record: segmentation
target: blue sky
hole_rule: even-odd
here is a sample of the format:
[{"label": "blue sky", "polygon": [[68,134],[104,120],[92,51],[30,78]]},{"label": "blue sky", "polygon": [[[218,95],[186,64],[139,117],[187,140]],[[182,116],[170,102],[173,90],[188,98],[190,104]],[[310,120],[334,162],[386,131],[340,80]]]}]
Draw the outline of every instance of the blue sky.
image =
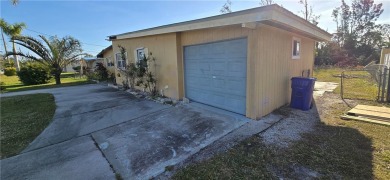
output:
[{"label": "blue sky", "polygon": [[[162,25],[205,17],[220,14],[219,10],[225,2],[224,0],[216,0],[212,1],[208,0],[192,1],[185,0],[169,1],[122,1],[112,1],[90,0],[79,1],[75,0],[63,1],[54,0],[50,1],[21,0],[17,6],[13,6],[9,0],[1,0],[1,7],[0,16],[10,23],[19,22],[23,22],[27,24],[27,29],[23,31],[24,35],[38,36],[38,32],[47,35],[56,35],[60,37],[70,35],[80,40],[83,44],[83,49],[88,53],[95,55],[105,47],[110,45],[110,42],[105,40],[107,36]],[[324,29],[333,32],[335,28],[331,17],[331,13],[335,6],[339,5],[340,0],[309,0],[312,4],[314,8],[314,12],[321,15],[319,26]],[[237,11],[251,8],[258,7],[260,0],[232,0],[232,11]],[[298,4],[298,0],[275,0],[276,3],[297,14],[302,9],[302,5]],[[384,4],[384,12],[379,20],[380,23],[390,23],[390,0],[383,0],[381,1],[375,0]],[[4,51],[2,43],[1,44],[1,51]],[[11,49],[11,43],[7,46]]]}]

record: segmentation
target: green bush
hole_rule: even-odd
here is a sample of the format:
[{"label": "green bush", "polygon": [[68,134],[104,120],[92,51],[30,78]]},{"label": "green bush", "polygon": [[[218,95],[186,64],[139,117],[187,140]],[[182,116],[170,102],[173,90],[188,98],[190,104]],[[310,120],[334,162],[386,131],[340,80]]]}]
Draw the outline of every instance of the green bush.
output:
[{"label": "green bush", "polygon": [[4,82],[0,82],[0,90],[2,91],[6,89],[5,84]]},{"label": "green bush", "polygon": [[15,76],[16,74],[16,68],[12,67],[8,67],[4,69],[4,75],[9,76]]},{"label": "green bush", "polygon": [[107,80],[109,76],[108,72],[106,68],[103,64],[104,63],[97,63],[95,69],[95,73],[96,71],[98,78],[97,76],[98,80],[102,81]]},{"label": "green bush", "polygon": [[99,75],[95,72],[91,72],[86,74],[88,80],[99,80]]},{"label": "green bush", "polygon": [[50,70],[37,64],[31,64],[21,68],[19,72],[16,74],[18,75],[21,82],[25,85],[29,85],[44,84],[48,83],[51,78]]}]

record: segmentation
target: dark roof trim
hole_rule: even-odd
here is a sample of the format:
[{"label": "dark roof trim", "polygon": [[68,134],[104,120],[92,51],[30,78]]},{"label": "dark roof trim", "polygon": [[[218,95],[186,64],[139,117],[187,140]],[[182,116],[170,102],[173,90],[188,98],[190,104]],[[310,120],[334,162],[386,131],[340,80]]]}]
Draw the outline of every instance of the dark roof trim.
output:
[{"label": "dark roof trim", "polygon": [[109,47],[108,45],[108,47],[104,49],[100,52],[97,54],[97,58],[103,58],[104,53],[109,50],[114,48],[112,46],[111,44]]}]

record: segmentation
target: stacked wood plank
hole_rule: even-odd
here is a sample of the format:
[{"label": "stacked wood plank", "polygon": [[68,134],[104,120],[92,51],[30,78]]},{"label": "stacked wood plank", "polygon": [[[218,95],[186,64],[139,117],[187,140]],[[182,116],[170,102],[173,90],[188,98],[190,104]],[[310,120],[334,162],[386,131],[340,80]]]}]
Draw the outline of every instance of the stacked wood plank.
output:
[{"label": "stacked wood plank", "polygon": [[357,105],[356,107],[347,112],[347,115],[344,115],[340,117],[343,119],[356,120],[361,121],[386,125],[390,125],[390,108],[384,107],[371,106],[363,105]]}]

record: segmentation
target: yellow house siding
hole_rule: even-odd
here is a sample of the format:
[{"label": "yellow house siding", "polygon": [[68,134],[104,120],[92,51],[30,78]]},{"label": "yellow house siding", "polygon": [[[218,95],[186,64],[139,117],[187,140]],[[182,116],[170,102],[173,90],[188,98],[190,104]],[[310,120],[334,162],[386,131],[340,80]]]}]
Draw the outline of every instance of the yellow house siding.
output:
[{"label": "yellow house siding", "polygon": [[[275,109],[288,103],[289,103],[291,94],[290,79],[295,76],[301,76],[303,70],[312,70],[314,59],[314,40],[313,40],[282,30],[264,25],[259,28],[258,31],[259,37],[257,42],[259,43],[258,53],[259,55],[255,73],[257,78],[256,81],[256,89],[259,96],[257,104],[257,117],[261,117],[271,112]],[[292,37],[296,37],[301,39],[301,44],[300,59],[292,59]]]},{"label": "yellow house siding", "polygon": [[[115,40],[112,42],[114,55],[120,51],[118,45],[122,46],[126,49],[128,56],[127,63],[131,62],[135,62],[134,51],[138,48],[145,47],[143,48],[148,48],[148,53],[152,52],[153,56],[156,60],[154,66],[152,62],[151,70],[156,74],[157,80],[158,90],[164,90],[164,95],[172,98],[179,99],[179,88],[177,56],[177,39],[176,33],[172,33],[168,34],[165,34],[135,38],[119,40]],[[121,77],[117,78],[117,83],[122,84],[124,75],[121,75]],[[116,70],[116,74],[120,71]],[[168,85],[168,89],[164,88]],[[115,65],[116,67],[116,60]]]},{"label": "yellow house siding", "polygon": [[380,64],[384,64],[386,54],[390,54],[390,48],[383,48],[381,51]]},{"label": "yellow house siding", "polygon": [[[241,27],[241,24],[223,27],[181,32],[182,33],[174,33],[113,41],[113,57],[115,57],[115,53],[119,51],[118,45],[125,47],[128,52],[128,61],[134,62],[134,50],[140,47],[148,48],[148,52],[152,52],[156,60],[156,72],[158,80],[158,89],[164,89],[167,84],[169,88],[163,92],[165,95],[176,99],[180,99],[185,96],[184,81],[184,73],[183,46],[206,43],[239,38],[248,38],[247,59],[246,116],[253,119],[259,118],[290,102],[291,88],[290,77],[300,76],[303,70],[312,70],[314,59],[314,40],[307,38],[276,28],[266,25],[261,25],[254,29]],[[300,38],[301,44],[300,59],[292,59],[292,41],[293,37]],[[121,85],[122,79],[117,77],[117,82]]]},{"label": "yellow house siding", "polygon": [[103,53],[103,58],[105,58],[105,61],[104,59],[106,67],[109,72],[110,73],[116,74],[115,73],[115,66],[108,66],[107,63],[108,63],[106,59],[106,58],[110,60],[109,61],[113,62],[115,61],[115,57],[112,49],[110,50],[108,50]]}]

